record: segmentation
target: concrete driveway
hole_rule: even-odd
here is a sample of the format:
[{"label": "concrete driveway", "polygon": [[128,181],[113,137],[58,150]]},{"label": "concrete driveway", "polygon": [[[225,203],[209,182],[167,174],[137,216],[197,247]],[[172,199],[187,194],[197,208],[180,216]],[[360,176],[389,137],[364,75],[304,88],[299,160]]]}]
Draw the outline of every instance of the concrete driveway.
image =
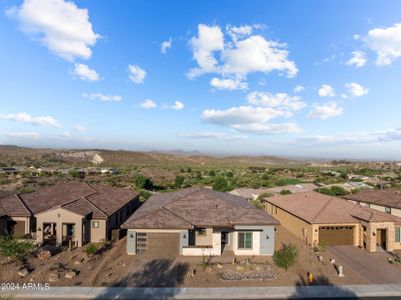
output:
[{"label": "concrete driveway", "polygon": [[328,246],[325,255],[329,258],[333,258],[336,260],[336,264],[343,265],[345,276],[347,276],[347,270],[351,270],[370,284],[401,283],[401,264],[397,263],[393,265],[387,262],[387,258],[392,256],[385,252],[370,253],[365,250],[351,246]]}]

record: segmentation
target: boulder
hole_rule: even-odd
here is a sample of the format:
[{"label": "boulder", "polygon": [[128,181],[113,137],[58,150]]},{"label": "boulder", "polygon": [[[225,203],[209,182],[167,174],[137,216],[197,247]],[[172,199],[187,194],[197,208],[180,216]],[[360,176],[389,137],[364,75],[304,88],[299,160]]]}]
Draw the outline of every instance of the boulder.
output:
[{"label": "boulder", "polygon": [[245,268],[241,266],[237,266],[236,269],[238,271],[243,271],[244,269]]},{"label": "boulder", "polygon": [[52,256],[50,251],[48,250],[40,250],[37,255],[38,258],[42,260],[47,260],[51,258],[51,256]]},{"label": "boulder", "polygon": [[220,264],[218,264],[215,266],[219,269],[222,269],[224,267]]},{"label": "boulder", "polygon": [[49,282],[55,282],[59,280],[59,275],[56,273],[50,273],[48,279]]},{"label": "boulder", "polygon": [[29,273],[28,269],[24,267],[25,268],[21,268],[18,272],[18,275],[21,277],[26,277]]},{"label": "boulder", "polygon": [[75,273],[77,272],[70,270],[72,271],[67,271],[69,272],[65,273],[65,278],[70,279],[71,279],[75,278],[77,274]]}]

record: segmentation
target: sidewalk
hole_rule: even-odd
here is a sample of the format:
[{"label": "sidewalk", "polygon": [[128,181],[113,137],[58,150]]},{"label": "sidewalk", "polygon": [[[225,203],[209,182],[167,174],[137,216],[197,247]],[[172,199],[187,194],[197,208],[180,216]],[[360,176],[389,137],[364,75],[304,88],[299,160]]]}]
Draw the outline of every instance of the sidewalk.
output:
[{"label": "sidewalk", "polygon": [[43,291],[21,290],[17,292],[10,292],[0,291],[0,298],[2,299],[8,296],[12,299],[72,299],[76,300],[81,299],[289,299],[332,298],[347,298],[351,299],[364,298],[374,298],[381,299],[388,297],[393,299],[397,298],[401,299],[401,284],[389,284],[387,285],[367,285],[333,286],[316,286],[312,287],[308,286],[290,287],[261,287],[239,288],[115,288],[97,287],[93,288],[89,287],[51,287],[49,291]]}]

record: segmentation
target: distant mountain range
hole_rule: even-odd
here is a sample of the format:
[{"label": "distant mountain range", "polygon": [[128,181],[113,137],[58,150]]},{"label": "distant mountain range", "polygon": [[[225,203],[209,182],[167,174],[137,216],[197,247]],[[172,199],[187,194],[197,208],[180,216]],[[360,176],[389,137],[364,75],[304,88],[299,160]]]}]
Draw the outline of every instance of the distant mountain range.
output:
[{"label": "distant mountain range", "polygon": [[35,163],[48,163],[52,162],[67,163],[91,163],[96,154],[102,158],[105,165],[116,164],[195,164],[210,165],[227,164],[254,165],[277,164],[288,164],[299,163],[300,161],[296,160],[271,156],[215,156],[202,154],[198,151],[186,151],[180,150],[140,152],[136,151],[93,149],[51,149],[45,148],[41,149],[20,147],[12,145],[0,145],[0,163],[8,165],[25,165]]}]

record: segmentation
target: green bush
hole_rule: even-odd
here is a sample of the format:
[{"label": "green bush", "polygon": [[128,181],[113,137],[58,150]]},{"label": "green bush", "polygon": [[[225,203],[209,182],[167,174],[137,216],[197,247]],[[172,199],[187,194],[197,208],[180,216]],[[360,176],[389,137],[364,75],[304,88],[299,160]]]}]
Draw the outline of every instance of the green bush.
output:
[{"label": "green bush", "polygon": [[257,208],[262,209],[264,208],[264,205],[261,199],[257,198],[258,199],[252,200],[251,199],[250,203]]},{"label": "green bush", "polygon": [[348,195],[349,193],[348,191],[343,188],[339,186],[333,186],[329,188],[319,188],[314,190],[321,193],[332,196],[341,196]]},{"label": "green bush", "polygon": [[97,246],[95,244],[91,243],[90,243],[86,246],[85,251],[85,252],[87,255],[91,255],[95,254],[97,250]]},{"label": "green bush", "polygon": [[218,191],[225,192],[229,190],[228,184],[225,178],[221,176],[217,176],[219,177],[216,177],[213,183],[213,189]]},{"label": "green bush", "polygon": [[143,192],[142,190],[140,197],[139,196],[139,201],[142,203],[146,202],[150,197],[152,194],[148,191],[144,190]]},{"label": "green bush", "polygon": [[283,178],[279,179],[275,182],[277,186],[294,185],[300,183],[300,180],[295,178]]},{"label": "green bush", "polygon": [[148,190],[152,190],[154,187],[154,185],[151,179],[145,177],[141,175],[137,175],[134,179],[133,181],[136,188]]},{"label": "green bush", "polygon": [[180,187],[184,182],[184,179],[186,179],[182,176],[177,175],[175,178],[175,185],[176,187]]},{"label": "green bush", "polygon": [[290,190],[286,189],[282,190],[280,192],[281,195],[285,195],[292,194],[292,192]]},{"label": "green bush", "polygon": [[273,256],[273,260],[275,264],[279,267],[284,269],[287,271],[291,266],[295,264],[299,255],[299,250],[294,244],[288,243],[290,244],[283,244],[281,249],[275,252]]},{"label": "green bush", "polygon": [[30,242],[8,235],[9,236],[6,236],[0,237],[0,252],[3,256],[7,257],[16,258],[25,258],[29,252],[33,249],[34,249],[34,245]]}]

